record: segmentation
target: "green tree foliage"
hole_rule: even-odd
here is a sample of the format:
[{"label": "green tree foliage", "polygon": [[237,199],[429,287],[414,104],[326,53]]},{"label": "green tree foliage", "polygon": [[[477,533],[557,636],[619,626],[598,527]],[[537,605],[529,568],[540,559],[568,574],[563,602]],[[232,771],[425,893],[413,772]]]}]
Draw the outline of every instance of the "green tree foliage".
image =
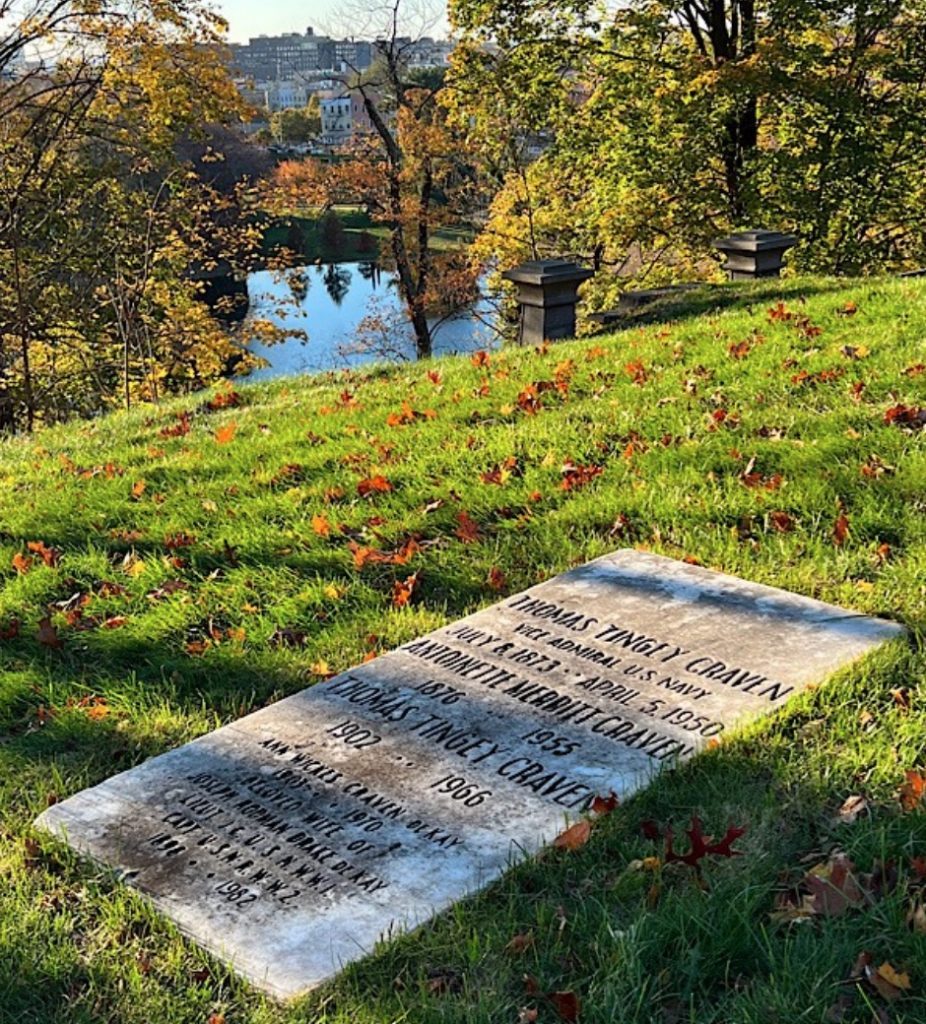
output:
[{"label": "green tree foliage", "polygon": [[[451,13],[462,39],[452,73],[454,115],[501,186],[480,245],[506,261],[530,255],[575,255],[633,276],[677,277],[704,270],[713,236],[753,226],[793,230],[802,240],[791,261],[800,268],[844,274],[907,266],[926,259],[923,185],[926,175],[926,6],[919,0],[636,0],[605,16],[583,0],[560,0],[553,6],[536,0],[452,0]],[[595,285],[605,302],[615,288],[613,275],[600,275]]]},{"label": "green tree foliage", "polygon": [[321,244],[326,253],[335,256],[340,255],[344,250],[346,242],[346,237],[343,225],[340,218],[334,209],[329,209],[322,217],[319,228]]},{"label": "green tree foliage", "polygon": [[[233,118],[240,102],[215,49],[222,26],[205,8],[185,0],[134,0],[116,5],[90,0],[85,4],[35,0],[28,19],[15,24],[0,53],[10,71],[33,36],[53,59],[49,68],[0,81],[0,427],[28,430],[39,420],[60,419],[199,386],[223,374],[241,352],[197,298],[209,280],[230,267],[241,235],[239,203],[231,188],[213,187],[179,155],[201,123]],[[195,158],[200,165],[223,164],[225,155],[204,143]]]},{"label": "green tree foliage", "polygon": [[273,113],[270,122],[270,128],[273,138],[279,141],[297,144],[305,143],[318,136],[321,130],[321,120],[319,103],[317,97],[313,96],[306,107],[301,109],[286,109]]}]

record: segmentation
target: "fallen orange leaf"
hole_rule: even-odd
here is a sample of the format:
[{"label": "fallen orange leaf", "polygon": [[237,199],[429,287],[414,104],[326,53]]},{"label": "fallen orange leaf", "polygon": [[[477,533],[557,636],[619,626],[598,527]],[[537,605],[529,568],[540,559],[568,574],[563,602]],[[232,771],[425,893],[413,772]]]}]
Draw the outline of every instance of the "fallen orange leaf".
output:
[{"label": "fallen orange leaf", "polygon": [[574,851],[584,846],[589,840],[591,833],[591,823],[587,820],[581,820],[568,828],[554,840],[553,846],[558,849]]},{"label": "fallen orange leaf", "polygon": [[215,440],[217,444],[226,444],[232,441],[235,436],[237,429],[237,425],[234,421],[218,429],[215,433]]}]

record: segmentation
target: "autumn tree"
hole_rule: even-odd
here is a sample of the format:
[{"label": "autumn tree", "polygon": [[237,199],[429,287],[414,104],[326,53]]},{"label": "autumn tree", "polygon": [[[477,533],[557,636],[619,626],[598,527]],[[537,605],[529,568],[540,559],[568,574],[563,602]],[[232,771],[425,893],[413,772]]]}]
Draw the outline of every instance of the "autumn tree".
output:
[{"label": "autumn tree", "polygon": [[[122,3],[38,0],[1,7],[0,63],[0,320],[0,424],[7,429],[31,428],[39,419],[58,419],[201,385],[226,372],[238,357],[238,347],[198,299],[197,269],[213,272],[237,218],[230,196],[203,180],[180,154],[181,140],[196,133],[203,120],[234,120],[240,102],[216,50],[223,25],[203,6],[183,0],[128,0]],[[23,72],[21,56],[38,54],[45,62]],[[213,150],[206,160],[221,161],[222,154]],[[242,231],[252,244],[253,231]]]},{"label": "autumn tree", "polygon": [[[556,3],[452,0],[451,14],[462,40],[454,59],[452,86],[457,123],[501,185],[481,244],[504,260],[533,255],[576,255],[626,275],[671,277],[703,272],[713,236],[730,230],[763,226],[795,231],[802,241],[791,260],[797,267],[832,272],[857,272],[916,264],[926,256],[922,181],[926,157],[920,142],[926,123],[926,10],[920,0],[855,0],[825,4],[800,0],[638,0],[605,13],[584,0],[560,0]],[[611,274],[595,280],[603,302],[616,287]]]},{"label": "autumn tree", "polygon": [[297,166],[283,164],[275,179],[276,202],[329,206],[336,202],[358,204],[386,228],[386,249],[396,272],[398,289],[414,335],[417,358],[428,358],[434,349],[429,311],[462,303],[473,296],[475,273],[461,254],[442,251],[435,244],[435,232],[445,225],[460,223],[472,198],[472,168],[459,135],[448,121],[443,101],[446,84],[443,74],[412,68],[409,58],[418,36],[403,34],[402,0],[395,0],[383,13],[386,30],[378,35],[374,64],[368,69],[351,69],[343,80],[363,112],[354,121],[354,137],[329,165],[310,160]]}]

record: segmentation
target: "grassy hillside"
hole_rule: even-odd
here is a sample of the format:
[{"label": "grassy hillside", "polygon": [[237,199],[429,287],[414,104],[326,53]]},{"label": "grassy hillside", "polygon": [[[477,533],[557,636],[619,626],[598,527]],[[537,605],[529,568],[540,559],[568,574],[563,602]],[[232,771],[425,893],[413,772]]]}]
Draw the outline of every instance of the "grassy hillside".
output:
[{"label": "grassy hillside", "polygon": [[[580,1022],[739,1024],[926,1019],[926,912],[918,911],[926,860],[926,825],[918,770],[926,771],[926,412],[926,281],[833,282],[815,279],[733,288],[693,302],[673,320],[534,351],[340,374],[227,391],[46,431],[0,448],[0,1022],[232,1023],[553,1022],[571,1016],[569,992],[581,1000]],[[270,1004],[176,934],[142,899],[29,827],[47,803],[579,562],[629,544],[903,622],[912,636],[662,779],[597,825],[588,845],[574,852],[549,851],[411,937],[400,938],[294,1009]],[[661,863],[661,846],[640,834],[647,818],[682,832],[695,813],[716,836],[731,823],[743,827],[742,857],[706,862],[700,881],[687,865]],[[841,849],[855,862],[864,896],[823,901],[824,912],[792,920],[802,878]],[[873,957],[867,975],[849,978],[862,950]],[[867,802],[857,818],[838,809],[852,795]]]}]

